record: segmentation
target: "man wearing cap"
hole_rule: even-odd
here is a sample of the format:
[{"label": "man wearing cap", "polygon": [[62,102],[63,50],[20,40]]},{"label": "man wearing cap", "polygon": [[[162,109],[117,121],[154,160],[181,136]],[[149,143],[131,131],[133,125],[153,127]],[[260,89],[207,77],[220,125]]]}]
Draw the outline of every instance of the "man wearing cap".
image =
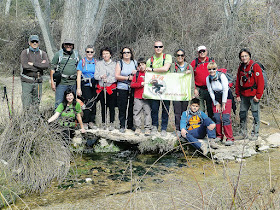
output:
[{"label": "man wearing cap", "polygon": [[52,90],[55,91],[55,109],[63,100],[64,92],[68,89],[70,89],[76,92],[76,84],[77,72],[76,67],[78,63],[81,58],[77,51],[74,50],[74,43],[73,41],[69,39],[65,39],[63,43],[62,44],[62,49],[57,52],[54,56],[51,63],[51,69],[50,73],[51,85]]},{"label": "man wearing cap", "polygon": [[39,106],[42,94],[42,80],[43,70],[48,69],[49,65],[49,61],[46,52],[39,49],[39,39],[38,35],[31,35],[29,38],[29,47],[21,52],[21,57],[20,55],[22,70],[21,74],[22,92],[22,100],[23,108],[26,109],[30,107],[31,105],[35,106]]},{"label": "man wearing cap", "polygon": [[205,102],[207,109],[207,113],[210,118],[213,118],[212,102],[211,98],[207,89],[206,80],[206,78],[209,74],[207,67],[207,66],[210,61],[215,61],[211,58],[207,57],[207,50],[205,46],[199,46],[197,50],[198,56],[198,57],[191,62],[191,66],[193,67],[194,71],[195,83],[196,87],[195,94],[196,96],[197,91],[199,92],[200,106],[201,111],[205,112]]}]

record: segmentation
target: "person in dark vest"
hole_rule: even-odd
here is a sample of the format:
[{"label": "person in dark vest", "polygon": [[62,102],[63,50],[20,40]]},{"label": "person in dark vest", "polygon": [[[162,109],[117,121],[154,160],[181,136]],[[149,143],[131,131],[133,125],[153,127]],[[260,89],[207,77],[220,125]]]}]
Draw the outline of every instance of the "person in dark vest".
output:
[{"label": "person in dark vest", "polygon": [[24,109],[28,108],[32,105],[35,106],[39,106],[42,95],[42,84],[43,78],[42,80],[43,70],[49,69],[49,61],[47,55],[47,53],[38,48],[40,43],[38,35],[31,35],[29,38],[29,47],[21,52],[21,57],[20,55],[22,70],[21,74],[22,94],[22,104]]}]

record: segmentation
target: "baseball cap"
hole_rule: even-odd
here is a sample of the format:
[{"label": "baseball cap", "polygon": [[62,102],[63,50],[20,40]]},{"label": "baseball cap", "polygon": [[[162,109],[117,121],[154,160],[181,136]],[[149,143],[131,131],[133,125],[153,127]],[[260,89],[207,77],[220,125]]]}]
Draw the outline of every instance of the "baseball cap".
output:
[{"label": "baseball cap", "polygon": [[38,41],[39,43],[39,39],[38,35],[32,35],[29,37],[29,41]]},{"label": "baseball cap", "polygon": [[197,52],[199,52],[201,50],[207,50],[205,46],[200,46],[197,48]]},{"label": "baseball cap", "polygon": [[64,44],[70,44],[74,45],[74,41],[72,39],[66,38],[63,43]]}]

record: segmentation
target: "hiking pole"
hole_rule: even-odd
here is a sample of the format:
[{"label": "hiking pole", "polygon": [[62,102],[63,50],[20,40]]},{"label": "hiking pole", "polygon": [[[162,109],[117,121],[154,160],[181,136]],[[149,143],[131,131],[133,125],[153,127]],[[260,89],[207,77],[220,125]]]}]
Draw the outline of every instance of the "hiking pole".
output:
[{"label": "hiking pole", "polygon": [[9,112],[9,117],[11,120],[12,111],[10,107],[8,99],[6,86],[5,85],[3,91],[4,89],[4,93],[3,100],[6,98],[7,105]]},{"label": "hiking pole", "polygon": [[37,75],[38,79],[37,77],[38,81],[37,80],[38,83],[38,105],[40,101],[40,93],[39,80],[40,73],[38,70]]},{"label": "hiking pole", "polygon": [[13,68],[13,75],[12,88],[12,112],[13,114],[13,109],[14,105],[13,107],[14,101],[14,83],[15,75],[15,71]]},{"label": "hiking pole", "polygon": [[130,102],[131,88],[129,84],[128,85],[128,99],[126,111],[125,127],[125,129],[127,129],[127,125],[128,121],[127,123],[128,119],[128,115]]},{"label": "hiking pole", "polygon": [[106,94],[106,85],[105,87],[106,83],[103,79],[104,94],[105,108],[104,106],[105,110],[105,127],[107,130],[107,104],[106,97],[107,99]]}]

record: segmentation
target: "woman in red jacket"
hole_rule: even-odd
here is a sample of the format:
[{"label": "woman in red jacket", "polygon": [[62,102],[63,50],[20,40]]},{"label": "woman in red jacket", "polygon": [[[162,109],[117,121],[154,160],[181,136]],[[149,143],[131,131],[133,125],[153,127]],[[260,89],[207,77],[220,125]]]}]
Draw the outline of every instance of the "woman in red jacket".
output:
[{"label": "woman in red jacket", "polygon": [[236,92],[237,102],[241,102],[240,107],[240,112],[239,114],[240,118],[240,122],[241,132],[242,138],[247,138],[247,116],[249,108],[251,107],[252,114],[254,119],[252,132],[250,137],[249,135],[249,140],[257,140],[258,138],[260,123],[260,109],[259,102],[263,94],[264,88],[264,80],[261,67],[251,59],[251,53],[246,49],[242,49],[239,53],[239,57],[241,61],[241,63],[238,70],[236,82]]}]

